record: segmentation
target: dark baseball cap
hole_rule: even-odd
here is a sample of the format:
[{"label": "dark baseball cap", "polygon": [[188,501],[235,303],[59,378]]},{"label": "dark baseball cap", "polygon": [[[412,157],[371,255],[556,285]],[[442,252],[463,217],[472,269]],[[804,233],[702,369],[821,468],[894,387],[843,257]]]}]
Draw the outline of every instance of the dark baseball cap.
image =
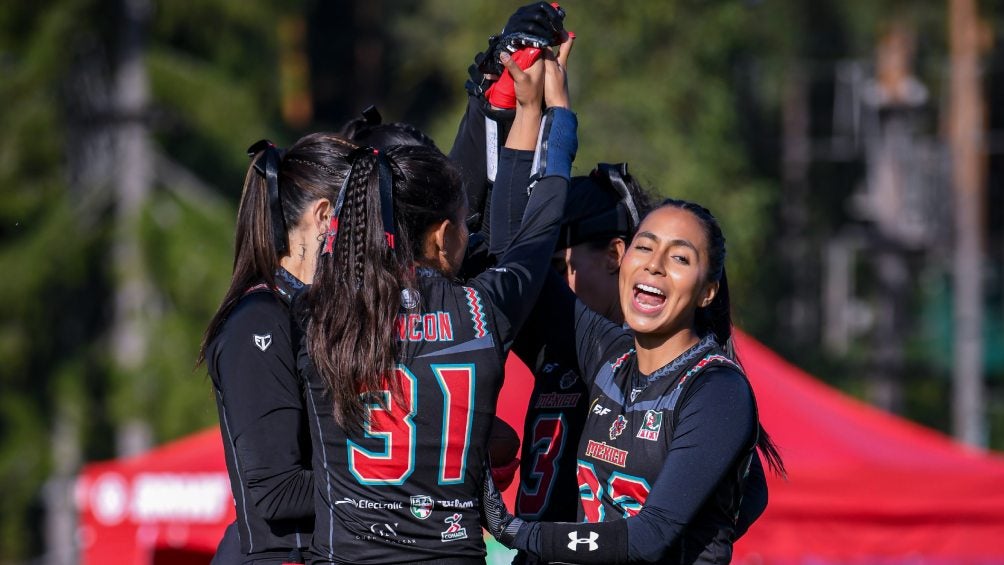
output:
[{"label": "dark baseball cap", "polygon": [[565,214],[555,249],[562,249],[586,242],[607,240],[618,237],[630,238],[638,228],[641,217],[638,204],[627,184],[632,182],[626,163],[611,164],[601,163],[587,176],[573,177],[566,203]]}]

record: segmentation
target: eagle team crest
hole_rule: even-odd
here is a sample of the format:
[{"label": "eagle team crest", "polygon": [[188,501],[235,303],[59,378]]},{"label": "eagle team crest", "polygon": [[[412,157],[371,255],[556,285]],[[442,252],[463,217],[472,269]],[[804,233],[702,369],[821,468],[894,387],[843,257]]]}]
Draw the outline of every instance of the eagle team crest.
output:
[{"label": "eagle team crest", "polygon": [[627,422],[623,415],[619,415],[616,419],[612,424],[609,430],[609,434],[610,440],[614,440],[621,435],[626,427]]}]

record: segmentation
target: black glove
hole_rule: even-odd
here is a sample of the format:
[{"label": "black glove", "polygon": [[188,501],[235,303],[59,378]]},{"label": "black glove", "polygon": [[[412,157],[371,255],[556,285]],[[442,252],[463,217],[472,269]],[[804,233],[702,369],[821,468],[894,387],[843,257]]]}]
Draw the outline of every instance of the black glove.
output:
[{"label": "black glove", "polygon": [[490,37],[488,48],[475,56],[474,63],[468,68],[470,79],[465,86],[473,96],[480,96],[493,81],[484,75],[500,76],[504,68],[499,60],[499,55],[503,49],[512,52],[524,47],[541,47],[559,45],[566,36],[563,25],[565,13],[561,8],[556,8],[544,1],[519,7],[510,17],[501,33]]},{"label": "black glove", "polygon": [[506,507],[492,477],[490,460],[486,460],[485,464],[483,485],[481,496],[482,526],[498,541],[507,547],[514,548],[513,543],[521,528],[525,527],[525,523],[511,514]]}]

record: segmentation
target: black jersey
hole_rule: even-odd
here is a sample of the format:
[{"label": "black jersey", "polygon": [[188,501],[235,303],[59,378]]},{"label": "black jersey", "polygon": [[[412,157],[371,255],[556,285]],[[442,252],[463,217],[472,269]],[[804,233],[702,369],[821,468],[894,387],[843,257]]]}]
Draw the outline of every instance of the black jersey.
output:
[{"label": "black jersey", "polygon": [[540,288],[557,233],[568,179],[551,175],[535,183],[522,230],[503,255],[498,266],[462,284],[420,269],[417,289],[406,290],[394,332],[402,347],[395,376],[401,394],[375,391],[364,429],[345,429],[335,424],[330,396],[302,347],[299,363],[307,385],[310,429],[313,441],[317,512],[312,554],[322,562],[397,563],[436,560],[443,562],[482,562],[485,553],[477,501],[481,489],[487,440],[503,375],[503,363],[514,334],[527,315]]},{"label": "black jersey", "polygon": [[[581,524],[536,523],[529,549],[544,559],[599,564],[611,559],[666,563],[729,563],[744,487],[756,440],[757,416],[752,390],[740,368],[723,353],[712,336],[707,337],[669,364],[648,375],[640,372],[630,333],[576,302],[573,316],[575,349],[582,374],[589,377],[589,409],[576,456]],[[549,292],[541,300],[553,300]]]},{"label": "black jersey", "polygon": [[743,491],[756,440],[757,420],[752,390],[741,371],[708,336],[666,366],[647,376],[639,371],[630,333],[576,302],[569,310],[570,291],[549,284],[540,301],[566,313],[553,312],[551,335],[572,335],[581,373],[589,382],[589,412],[577,449],[577,482],[580,493],[579,520],[586,523],[571,524],[538,522],[531,527],[527,549],[547,560],[592,563],[623,560],[669,563],[728,563],[733,540],[742,527],[736,528]]},{"label": "black jersey", "polygon": [[[520,484],[516,499],[516,515],[526,520],[553,521],[576,521],[579,505],[576,453],[580,435],[584,426],[589,402],[589,388],[581,375],[575,351],[573,335],[556,333],[551,313],[569,309],[575,297],[569,292],[548,292],[546,301],[567,302],[564,307],[557,303],[541,304],[535,308],[516,341],[513,350],[531,369],[535,379],[525,419],[520,465]],[[550,271],[544,289],[559,289],[565,284],[556,273]]]},{"label": "black jersey", "polygon": [[[289,316],[289,302],[304,285],[281,267],[276,274],[276,287],[272,289],[263,284],[251,288],[234,307],[207,349],[206,359],[216,397],[227,467],[236,507],[237,528],[228,528],[226,536],[238,535],[241,556],[225,556],[229,559],[281,563],[293,548],[309,548],[313,526],[313,483],[310,440],[293,345],[299,343],[298,333]],[[234,543],[223,543],[220,547],[234,547]]]}]

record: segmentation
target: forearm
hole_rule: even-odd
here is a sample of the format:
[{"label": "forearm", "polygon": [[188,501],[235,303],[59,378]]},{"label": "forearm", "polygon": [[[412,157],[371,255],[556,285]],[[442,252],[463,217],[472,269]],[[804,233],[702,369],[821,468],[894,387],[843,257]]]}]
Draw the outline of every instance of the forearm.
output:
[{"label": "forearm", "polygon": [[496,186],[496,191],[531,190],[525,213],[519,230],[501,256],[497,267],[477,277],[482,287],[492,298],[492,302],[508,320],[509,330],[504,337],[507,347],[529,313],[538,294],[548,269],[564,209],[570,171],[576,145],[575,134],[576,125],[574,113],[564,111],[556,119],[563,127],[554,128],[552,141],[555,154],[564,153],[563,157],[554,159],[554,163],[530,189],[525,182],[514,181]]},{"label": "forearm", "polygon": [[300,446],[306,430],[300,430],[301,411],[287,409],[276,411],[261,417],[259,421],[242,432],[235,440],[235,452],[252,501],[263,517],[269,520],[300,519],[313,516],[313,474],[307,463],[310,455],[302,453]]},{"label": "forearm", "polygon": [[533,151],[523,151],[505,148],[502,152],[496,179],[500,190],[493,190],[491,196],[490,236],[489,251],[490,256],[498,257],[509,245],[521,225],[523,216],[529,201],[529,190],[519,188],[528,186],[534,155]]}]

